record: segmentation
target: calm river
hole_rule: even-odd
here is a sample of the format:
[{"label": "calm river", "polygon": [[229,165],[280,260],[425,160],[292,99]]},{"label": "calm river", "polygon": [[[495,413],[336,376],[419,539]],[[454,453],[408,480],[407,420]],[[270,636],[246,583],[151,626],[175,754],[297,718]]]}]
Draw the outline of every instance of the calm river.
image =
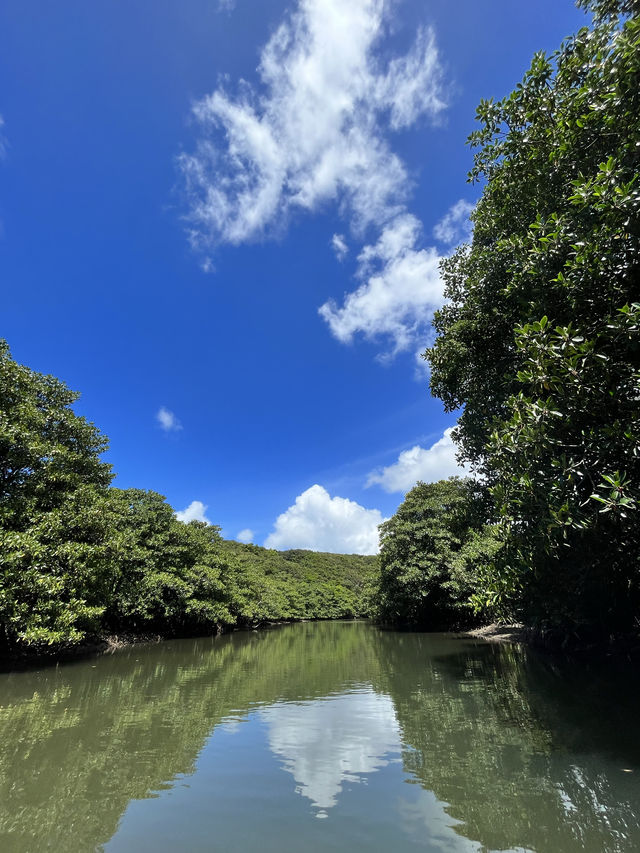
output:
[{"label": "calm river", "polygon": [[438,634],[409,634],[381,631],[363,621],[291,625],[267,631],[133,647],[106,657],[0,676],[0,851],[95,851],[143,853],[362,851],[517,851],[601,853],[640,850],[640,709],[634,668],[558,663],[522,649]]}]

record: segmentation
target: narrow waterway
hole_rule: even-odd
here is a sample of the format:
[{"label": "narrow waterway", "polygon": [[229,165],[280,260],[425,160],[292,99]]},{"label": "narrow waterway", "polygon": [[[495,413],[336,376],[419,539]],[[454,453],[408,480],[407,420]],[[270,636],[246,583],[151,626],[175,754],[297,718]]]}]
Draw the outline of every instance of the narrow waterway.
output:
[{"label": "narrow waterway", "polygon": [[523,649],[441,634],[412,634],[381,631],[364,622],[288,625],[268,631],[134,647],[90,660],[0,675],[0,850],[130,853],[225,851],[296,851],[536,851],[540,853],[640,851],[640,702],[634,666],[558,662]]}]

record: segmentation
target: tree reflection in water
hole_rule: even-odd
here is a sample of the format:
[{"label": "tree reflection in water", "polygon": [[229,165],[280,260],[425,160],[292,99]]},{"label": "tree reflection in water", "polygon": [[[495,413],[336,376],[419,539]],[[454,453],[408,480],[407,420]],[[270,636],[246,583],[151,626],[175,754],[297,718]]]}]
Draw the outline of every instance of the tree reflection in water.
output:
[{"label": "tree reflection in water", "polygon": [[[210,734],[236,723],[234,739],[243,737],[246,719],[260,722],[266,734],[252,749],[270,750],[293,798],[297,789],[310,804],[309,815],[328,814],[330,819],[318,823],[334,844],[336,833],[348,849],[354,824],[340,818],[340,805],[358,788],[363,827],[367,816],[367,788],[354,783],[371,779],[371,792],[389,784],[387,801],[397,803],[397,847],[402,850],[412,826],[431,826],[433,849],[460,850],[588,851],[614,853],[640,849],[640,752],[638,696],[630,670],[554,664],[522,649],[440,635],[385,633],[365,623],[317,623],[288,626],[270,631],[129,648],[111,656],[34,671],[0,676],[0,850],[92,850],[111,839],[130,802],[157,796],[196,769],[196,759],[210,748]],[[424,793],[409,800],[391,770],[401,753],[403,778],[423,786]]]}]

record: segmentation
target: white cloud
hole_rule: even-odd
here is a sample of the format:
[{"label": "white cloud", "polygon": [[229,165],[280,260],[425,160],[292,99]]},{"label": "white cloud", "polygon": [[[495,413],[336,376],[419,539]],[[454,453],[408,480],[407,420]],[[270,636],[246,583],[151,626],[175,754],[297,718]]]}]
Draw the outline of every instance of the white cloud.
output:
[{"label": "white cloud", "polygon": [[183,510],[175,513],[178,520],[184,523],[188,523],[195,520],[205,522],[209,525],[211,523],[206,516],[207,505],[200,501],[194,500]]},{"label": "white cloud", "polygon": [[338,260],[342,262],[348,253],[348,247],[343,234],[333,234],[331,244]]},{"label": "white cloud", "polygon": [[455,475],[463,476],[467,471],[456,462],[456,447],[451,437],[452,427],[444,431],[443,436],[428,449],[423,448],[418,445],[401,453],[396,463],[369,473],[366,486],[378,484],[387,492],[408,492],[418,481],[433,482]]},{"label": "white cloud", "polygon": [[173,412],[162,406],[156,414],[156,418],[162,429],[167,432],[182,430],[182,425]]},{"label": "white cloud", "polygon": [[435,117],[445,107],[441,92],[441,80],[442,76],[434,34],[431,29],[419,29],[412,49],[406,56],[397,58],[391,61],[386,75],[378,79],[378,95],[382,103],[386,103],[390,108],[390,124],[394,130],[410,127],[419,115],[426,112]]},{"label": "white cloud", "polygon": [[[284,20],[261,52],[258,89],[241,80],[236,95],[221,86],[193,106],[202,133],[194,153],[180,157],[189,200],[192,245],[207,249],[222,243],[237,244],[283,230],[292,212],[315,209],[336,201],[355,238],[374,228],[381,238],[362,250],[358,272],[359,287],[345,296],[341,308],[331,299],[319,309],[335,337],[346,343],[359,333],[370,339],[388,336],[392,345],[387,357],[425,340],[434,309],[442,305],[442,288],[438,274],[439,253],[418,243],[422,224],[406,209],[411,185],[405,165],[390,145],[390,131],[411,127],[423,115],[435,120],[444,108],[442,74],[433,30],[421,27],[407,54],[387,60],[381,49],[390,24],[395,0],[299,0],[296,10]],[[341,261],[348,247],[342,234],[335,234],[330,243]]]},{"label": "white cloud", "polygon": [[433,230],[434,237],[441,242],[449,246],[468,240],[472,233],[472,223],[469,217],[471,213],[474,209],[474,205],[462,199],[461,199],[451,207],[447,213],[436,225]]},{"label": "white cloud", "polygon": [[218,12],[230,12],[234,10],[236,4],[236,0],[218,0]]},{"label": "white cloud", "polygon": [[418,249],[417,244],[421,228],[420,222],[412,215],[405,213],[396,217],[383,231],[376,245],[365,246],[360,255],[358,276],[362,281],[357,290],[347,295],[341,308],[331,299],[318,310],[328,324],[334,336],[344,343],[351,342],[358,332],[371,340],[385,334],[393,343],[391,354],[410,348],[419,338],[424,342],[433,313],[443,303],[443,287],[439,272],[439,255],[434,248]]},{"label": "white cloud", "polygon": [[387,29],[392,0],[300,0],[297,9],[283,21],[262,51],[259,68],[260,92],[242,80],[235,97],[221,86],[194,105],[194,114],[204,132],[193,154],[179,158],[190,197],[192,240],[197,245],[245,242],[283,225],[292,210],[311,210],[328,201],[338,201],[356,230],[383,223],[394,213],[402,211],[409,183],[405,167],[384,136],[389,125],[394,129],[410,126],[422,115],[437,116],[444,107],[441,92],[441,74],[433,32],[422,28],[408,54],[384,64],[377,49]]},{"label": "white cloud", "polygon": [[324,488],[316,484],[297,497],[294,504],[277,518],[273,531],[265,541],[265,547],[280,549],[297,548],[338,553],[374,554],[378,552],[379,546],[377,526],[384,520],[379,510],[365,508],[353,501],[340,497],[331,497]]},{"label": "white cloud", "polygon": [[251,543],[254,538],[254,531],[248,528],[245,528],[237,533],[236,539],[240,542],[246,544]]}]

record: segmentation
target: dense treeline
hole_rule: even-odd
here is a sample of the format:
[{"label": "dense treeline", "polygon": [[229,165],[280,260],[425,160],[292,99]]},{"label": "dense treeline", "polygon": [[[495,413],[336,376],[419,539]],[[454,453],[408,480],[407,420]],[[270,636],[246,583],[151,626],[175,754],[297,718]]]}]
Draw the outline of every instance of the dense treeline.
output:
[{"label": "dense treeline", "polygon": [[[438,338],[425,355],[431,366],[431,387],[449,412],[464,408],[455,434],[461,459],[476,469],[488,499],[482,510],[501,546],[489,559],[480,559],[462,583],[457,569],[434,570],[435,555],[451,546],[427,535],[429,567],[421,570],[418,586],[424,596],[439,571],[459,600],[492,617],[520,620],[561,635],[600,636],[637,631],[640,606],[640,251],[640,6],[636,0],[583,0],[579,4],[594,12],[594,24],[571,37],[550,57],[537,53],[521,84],[501,102],[483,101],[476,112],[480,126],[468,140],[476,151],[470,179],[485,183],[475,212],[472,244],[459,248],[442,266],[448,302],[434,319]],[[463,487],[443,484],[410,493],[398,516],[383,533],[382,578],[394,571],[396,528],[410,505],[422,500],[426,513],[437,489],[453,492]],[[418,621],[411,578],[395,573],[409,598],[395,621]],[[457,511],[448,522],[446,501],[439,510],[452,539],[463,541]],[[415,544],[422,535],[416,522],[411,533]],[[383,583],[382,611],[389,608]],[[403,566],[416,564],[415,553]]]},{"label": "dense treeline", "polygon": [[73,412],[72,404],[78,397],[56,378],[39,374],[13,361],[6,342],[0,344],[0,647],[35,646],[77,643],[89,637],[113,632],[177,634],[215,631],[221,628],[285,619],[346,617],[363,613],[365,580],[376,570],[376,558],[316,554],[302,551],[281,553],[222,541],[218,527],[200,522],[181,523],[163,497],[152,491],[113,488],[111,468],[99,458],[108,442],[95,426]]},{"label": "dense treeline", "polygon": [[427,626],[433,630],[462,626],[469,623],[472,615],[468,605],[477,585],[477,579],[499,548],[499,542],[495,528],[486,523],[488,508],[486,491],[471,479],[452,479],[429,484],[419,483],[409,492],[394,516],[380,526],[381,568],[373,603],[376,616],[384,623],[406,623]]},{"label": "dense treeline", "polygon": [[251,624],[280,619],[335,619],[368,615],[370,587],[378,573],[379,561],[376,556],[342,555],[301,550],[278,551],[226,540],[221,543],[221,554],[233,569],[227,575],[226,586],[240,610],[238,616],[239,620]]}]

